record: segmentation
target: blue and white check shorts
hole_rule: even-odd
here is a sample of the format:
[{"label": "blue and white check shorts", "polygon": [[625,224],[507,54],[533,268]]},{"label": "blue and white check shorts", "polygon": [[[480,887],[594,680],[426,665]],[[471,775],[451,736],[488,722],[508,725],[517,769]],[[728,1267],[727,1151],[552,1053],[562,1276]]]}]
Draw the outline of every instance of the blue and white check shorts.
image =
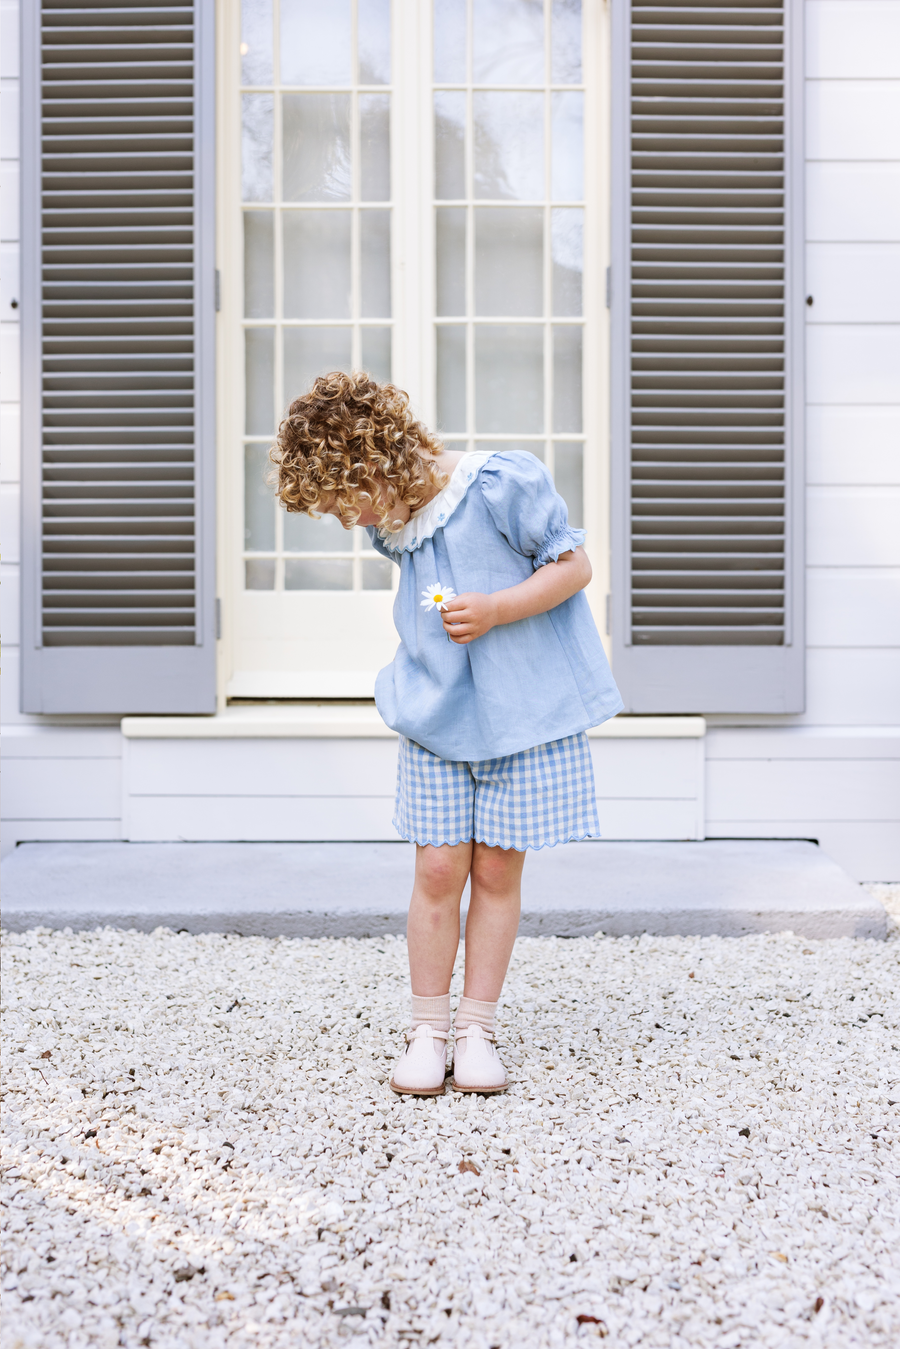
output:
[{"label": "blue and white check shorts", "polygon": [[592,762],[588,739],[584,732],[509,755],[475,762],[444,760],[404,736],[400,736],[396,802],[393,824],[402,837],[417,844],[438,846],[472,840],[507,849],[538,849],[599,834]]}]

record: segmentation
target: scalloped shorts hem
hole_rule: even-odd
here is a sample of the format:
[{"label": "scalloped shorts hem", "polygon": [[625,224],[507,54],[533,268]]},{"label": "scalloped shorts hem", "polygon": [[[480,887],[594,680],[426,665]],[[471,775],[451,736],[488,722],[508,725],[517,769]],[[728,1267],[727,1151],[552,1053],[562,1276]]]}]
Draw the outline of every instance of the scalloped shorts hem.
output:
[{"label": "scalloped shorts hem", "polygon": [[584,732],[495,759],[469,762],[445,760],[401,735],[398,756],[397,793],[393,825],[402,838],[422,846],[453,846],[470,840],[513,851],[538,850],[574,841],[600,837],[590,745]]}]

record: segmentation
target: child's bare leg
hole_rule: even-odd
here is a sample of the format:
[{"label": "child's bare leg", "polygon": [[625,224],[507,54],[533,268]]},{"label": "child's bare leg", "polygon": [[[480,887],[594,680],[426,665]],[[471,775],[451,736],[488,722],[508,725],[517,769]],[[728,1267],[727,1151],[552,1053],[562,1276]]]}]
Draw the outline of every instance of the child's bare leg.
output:
[{"label": "child's bare leg", "polygon": [[468,998],[494,1003],[499,999],[518,929],[521,904],[521,879],[526,852],[498,848],[477,841],[474,845],[471,866],[471,893],[466,926],[465,980],[464,994]]},{"label": "child's bare leg", "polygon": [[407,933],[412,992],[419,997],[435,997],[448,993],[460,935],[460,901],[472,863],[473,843],[465,842],[455,845],[417,846],[414,888],[408,915]]}]

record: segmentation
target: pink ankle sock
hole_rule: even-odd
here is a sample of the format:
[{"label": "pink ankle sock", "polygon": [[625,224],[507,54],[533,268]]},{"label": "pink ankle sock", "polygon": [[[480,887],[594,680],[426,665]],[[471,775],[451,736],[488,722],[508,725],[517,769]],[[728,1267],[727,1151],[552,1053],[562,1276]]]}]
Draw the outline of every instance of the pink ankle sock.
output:
[{"label": "pink ankle sock", "polygon": [[435,997],[419,997],[415,995],[411,995],[411,1029],[415,1030],[420,1024],[427,1023],[437,1030],[450,1031],[450,994]]},{"label": "pink ankle sock", "polygon": [[499,1003],[477,1000],[463,995],[460,1000],[456,1016],[456,1028],[460,1030],[465,1029],[474,1024],[478,1024],[485,1033],[490,1035],[494,1034],[497,1007]]}]

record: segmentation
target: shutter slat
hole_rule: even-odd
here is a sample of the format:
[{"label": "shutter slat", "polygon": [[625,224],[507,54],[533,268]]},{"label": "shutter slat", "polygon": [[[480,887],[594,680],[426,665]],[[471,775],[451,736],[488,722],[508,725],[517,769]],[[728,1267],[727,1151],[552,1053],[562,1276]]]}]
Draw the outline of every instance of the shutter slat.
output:
[{"label": "shutter slat", "polygon": [[41,140],[43,528],[42,622],[44,643],[51,646],[190,644],[196,639],[194,431],[195,380],[194,169],[194,10],[189,5],[89,6],[43,3],[41,36],[42,134]]}]

